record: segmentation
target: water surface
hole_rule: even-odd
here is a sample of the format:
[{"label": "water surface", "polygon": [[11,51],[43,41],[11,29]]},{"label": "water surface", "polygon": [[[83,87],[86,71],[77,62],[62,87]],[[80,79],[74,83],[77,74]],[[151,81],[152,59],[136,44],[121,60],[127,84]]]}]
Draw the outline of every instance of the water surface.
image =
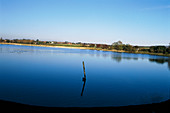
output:
[{"label": "water surface", "polygon": [[[90,50],[68,49],[60,48],[40,47],[28,46],[6,45],[0,45],[0,100],[6,100],[21,103],[32,105],[55,107],[94,107],[117,106],[135,105],[144,104],[148,104],[152,103],[161,102],[169,99],[170,95],[170,60],[168,57],[138,54],[121,53]],[[86,81],[82,81],[83,75],[83,68],[82,61],[85,61],[86,75],[87,76]]]}]

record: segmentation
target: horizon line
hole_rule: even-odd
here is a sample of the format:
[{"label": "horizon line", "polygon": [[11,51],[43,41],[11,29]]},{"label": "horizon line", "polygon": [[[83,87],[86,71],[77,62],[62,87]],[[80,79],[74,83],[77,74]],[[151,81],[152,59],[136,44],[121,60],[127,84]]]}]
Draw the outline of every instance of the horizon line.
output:
[{"label": "horizon line", "polygon": [[[114,41],[114,42],[110,44],[105,42],[94,42],[84,41],[86,42],[80,41],[70,41],[66,40],[64,41],[50,40],[42,40],[38,39],[40,41],[56,42],[62,42],[75,43],[79,43],[92,44],[102,44],[111,45],[115,42],[121,41],[123,44],[128,45],[128,44],[134,46],[170,46],[170,43],[166,44],[149,44],[151,45],[145,44],[147,45],[143,44],[144,45],[140,44],[135,44],[131,43],[133,44],[127,43],[123,43],[123,41],[119,40],[118,41]],[[2,39],[7,40],[16,40],[14,39],[21,40],[32,40],[36,41],[37,39],[20,38],[18,39],[16,38],[10,39],[1,37]]]}]

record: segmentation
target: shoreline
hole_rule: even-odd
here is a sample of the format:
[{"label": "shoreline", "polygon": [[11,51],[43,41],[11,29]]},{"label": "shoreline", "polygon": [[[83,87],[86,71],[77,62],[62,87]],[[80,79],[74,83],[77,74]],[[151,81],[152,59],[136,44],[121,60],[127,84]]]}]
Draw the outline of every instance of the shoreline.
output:
[{"label": "shoreline", "polygon": [[92,47],[74,47],[68,46],[70,47],[66,46],[54,46],[50,45],[52,46],[48,45],[42,45],[30,44],[26,44],[12,43],[0,43],[0,44],[9,45],[17,45],[30,46],[44,47],[49,47],[58,48],[62,48],[75,49],[79,49],[92,50],[105,51],[118,52],[122,52],[122,53],[126,51],[120,50],[110,50],[102,49],[98,48],[100,49],[96,48],[96,49]]},{"label": "shoreline", "polygon": [[160,54],[155,53],[151,53],[137,52],[130,52],[122,50],[110,50],[98,48],[90,47],[74,47],[68,46],[70,47],[66,46],[61,46],[47,45],[42,45],[30,44],[26,44],[12,43],[0,43],[0,44],[9,45],[18,45],[29,46],[44,47],[60,48],[75,49],[90,50],[105,51],[115,52],[124,53],[140,54],[152,55],[161,56],[170,57],[170,55]]},{"label": "shoreline", "polygon": [[170,100],[165,101],[158,103],[149,104],[135,105],[124,106],[116,107],[49,107],[37,106],[24,104],[8,101],[0,100],[0,105],[1,107],[0,111],[3,112],[37,112],[64,112],[62,113],[69,112],[77,113],[84,112],[103,112],[103,113],[107,112],[112,113],[169,113],[170,111],[169,107],[170,103]]}]

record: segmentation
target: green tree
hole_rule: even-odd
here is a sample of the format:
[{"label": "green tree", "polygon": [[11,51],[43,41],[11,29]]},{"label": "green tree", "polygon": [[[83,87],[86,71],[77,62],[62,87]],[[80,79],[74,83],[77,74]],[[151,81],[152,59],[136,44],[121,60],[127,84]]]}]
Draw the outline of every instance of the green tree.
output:
[{"label": "green tree", "polygon": [[123,46],[121,45],[116,45],[116,49],[119,50],[123,50]]},{"label": "green tree", "polygon": [[149,52],[154,53],[164,53],[165,54],[167,50],[168,49],[164,46],[152,46],[149,48]]},{"label": "green tree", "polygon": [[6,39],[6,42],[8,43],[12,42],[8,39]]},{"label": "green tree", "polygon": [[3,40],[1,36],[0,42],[3,42]]},{"label": "green tree", "polygon": [[39,39],[37,39],[36,42],[36,44],[39,44]]},{"label": "green tree", "polygon": [[123,43],[121,41],[117,41],[117,42],[112,43],[112,47],[117,50],[123,50]]},{"label": "green tree", "polygon": [[133,46],[133,50],[134,52],[138,52],[139,50],[139,46]]},{"label": "green tree", "polygon": [[170,54],[170,45],[166,50],[167,53]]},{"label": "green tree", "polygon": [[15,39],[13,40],[15,44],[16,43],[18,42],[18,39]]},{"label": "green tree", "polygon": [[112,42],[112,46],[118,45],[122,45],[123,43],[120,41],[118,41],[113,43]]},{"label": "green tree", "polygon": [[169,45],[166,51],[169,55],[170,53],[170,42]]},{"label": "green tree", "polygon": [[154,53],[155,52],[155,48],[156,47],[152,46],[149,48],[149,52]]},{"label": "green tree", "polygon": [[127,44],[123,46],[123,50],[132,52],[133,50],[133,46],[129,44]]},{"label": "green tree", "polygon": [[46,44],[49,44],[51,42],[47,41],[46,40]]},{"label": "green tree", "polygon": [[165,53],[166,51],[166,47],[164,46],[156,46],[155,48],[157,53]]}]

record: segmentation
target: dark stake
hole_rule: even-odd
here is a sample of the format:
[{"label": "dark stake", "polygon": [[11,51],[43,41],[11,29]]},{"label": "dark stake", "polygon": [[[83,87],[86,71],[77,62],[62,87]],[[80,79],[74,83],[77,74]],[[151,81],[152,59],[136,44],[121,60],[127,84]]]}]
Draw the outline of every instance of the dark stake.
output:
[{"label": "dark stake", "polygon": [[83,62],[83,68],[84,74],[83,81],[86,80],[86,76],[85,69],[84,60]]},{"label": "dark stake", "polygon": [[83,94],[85,86],[86,80],[82,81],[84,82],[81,94],[82,97],[83,95]]}]

